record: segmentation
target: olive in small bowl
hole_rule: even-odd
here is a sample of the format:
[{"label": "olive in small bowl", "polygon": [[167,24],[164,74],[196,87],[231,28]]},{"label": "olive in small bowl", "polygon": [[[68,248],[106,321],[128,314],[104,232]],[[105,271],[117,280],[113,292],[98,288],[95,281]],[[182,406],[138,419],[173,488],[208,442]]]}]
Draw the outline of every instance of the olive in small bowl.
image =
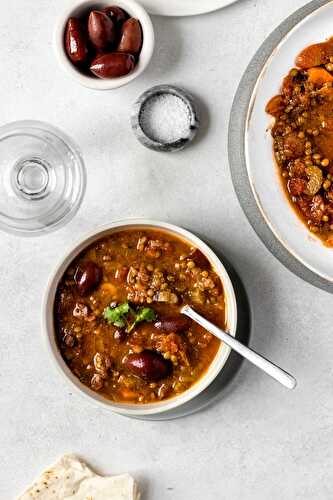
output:
[{"label": "olive in small bowl", "polygon": [[104,0],[94,3],[89,0],[76,0],[62,14],[56,26],[54,38],[54,45],[58,61],[68,74],[82,85],[92,89],[101,90],[106,90],[118,88],[132,81],[144,71],[150,62],[154,47],[154,32],[150,17],[141,5],[134,0],[120,0],[115,2],[108,0]]}]

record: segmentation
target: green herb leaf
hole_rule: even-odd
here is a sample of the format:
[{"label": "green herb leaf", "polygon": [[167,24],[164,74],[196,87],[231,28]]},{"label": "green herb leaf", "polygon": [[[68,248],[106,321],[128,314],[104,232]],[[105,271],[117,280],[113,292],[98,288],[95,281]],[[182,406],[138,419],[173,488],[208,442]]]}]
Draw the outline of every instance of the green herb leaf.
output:
[{"label": "green herb leaf", "polygon": [[156,315],[154,310],[152,308],[146,307],[140,307],[138,311],[137,310],[136,321],[137,322],[145,321],[150,322],[156,319]]},{"label": "green herb leaf", "polygon": [[[114,308],[108,307],[104,309],[103,316],[108,323],[120,328],[127,326],[126,330],[128,334],[133,330],[138,323],[145,321],[150,322],[156,319],[155,311],[151,308],[147,307],[140,307],[136,312],[131,308],[127,302]],[[130,324],[129,320],[129,315],[134,319]]]},{"label": "green herb leaf", "polygon": [[128,315],[130,311],[130,307],[128,303],[124,303],[114,308],[109,307],[109,306],[104,310],[103,315],[104,319],[108,321],[109,324],[113,324],[115,326],[122,328],[127,324],[127,315]]},{"label": "green herb leaf", "polygon": [[138,323],[145,321],[148,322],[155,321],[156,317],[155,311],[151,308],[147,307],[140,307],[136,313],[135,314],[135,319],[131,326],[127,327],[127,332],[130,333]]}]

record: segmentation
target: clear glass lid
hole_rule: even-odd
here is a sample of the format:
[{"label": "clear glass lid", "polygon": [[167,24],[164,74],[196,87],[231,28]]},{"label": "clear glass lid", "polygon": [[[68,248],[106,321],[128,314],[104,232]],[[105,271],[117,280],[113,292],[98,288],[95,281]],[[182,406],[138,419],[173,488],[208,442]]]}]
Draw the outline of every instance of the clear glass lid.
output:
[{"label": "clear glass lid", "polygon": [[69,221],[76,213],[81,203],[85,191],[86,179],[85,169],[80,152],[71,139],[56,128],[45,123],[36,121],[21,121],[8,124],[0,128],[0,229],[10,232],[25,235],[34,235],[53,230]]}]

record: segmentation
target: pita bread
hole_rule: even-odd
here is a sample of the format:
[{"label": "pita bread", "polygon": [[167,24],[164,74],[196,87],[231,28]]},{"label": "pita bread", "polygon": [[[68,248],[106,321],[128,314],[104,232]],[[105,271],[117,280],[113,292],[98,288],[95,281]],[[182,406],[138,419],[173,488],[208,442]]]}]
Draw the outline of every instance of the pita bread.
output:
[{"label": "pita bread", "polygon": [[45,471],[23,495],[19,496],[17,500],[139,500],[140,496],[136,483],[132,477],[128,474],[124,474],[116,476],[103,477],[96,474],[83,462],[73,455],[68,455],[63,457],[52,467]]}]

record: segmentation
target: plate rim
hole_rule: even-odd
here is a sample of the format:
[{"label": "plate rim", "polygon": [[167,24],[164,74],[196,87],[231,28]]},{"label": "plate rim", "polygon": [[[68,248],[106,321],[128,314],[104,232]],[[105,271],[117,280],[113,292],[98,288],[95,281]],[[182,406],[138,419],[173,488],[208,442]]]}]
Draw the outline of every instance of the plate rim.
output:
[{"label": "plate rim", "polygon": [[318,288],[333,294],[333,283],[311,270],[287,250],[273,232],[265,220],[257,204],[252,190],[247,168],[245,136],[247,124],[247,117],[252,95],[259,77],[264,67],[274,50],[289,32],[306,17],[328,4],[333,0],[313,0],[297,10],[278,25],[264,41],[256,52],[246,69],[238,86],[231,108],[228,131],[228,148],[229,166],[234,189],[243,211],[256,234],[269,251],[289,270],[300,278]]},{"label": "plate rim", "polygon": [[220,9],[224,8],[237,2],[239,0],[215,0],[220,4],[218,5],[209,7],[208,9],[203,7],[197,9],[193,12],[189,11],[186,9],[180,10],[178,13],[177,10],[166,13],[158,12],[158,7],[156,10],[151,8],[147,6],[142,2],[145,9],[152,15],[167,17],[183,17],[201,15],[211,13]]}]

